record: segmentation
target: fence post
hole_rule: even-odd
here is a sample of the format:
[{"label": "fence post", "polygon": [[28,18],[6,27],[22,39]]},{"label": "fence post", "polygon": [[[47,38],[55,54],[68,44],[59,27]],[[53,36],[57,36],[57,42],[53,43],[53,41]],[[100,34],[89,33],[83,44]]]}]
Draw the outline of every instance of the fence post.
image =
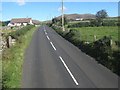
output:
[{"label": "fence post", "polygon": [[12,45],[12,37],[10,35],[8,38],[8,47],[11,47]]},{"label": "fence post", "polygon": [[94,41],[96,41],[97,37],[96,39],[96,35],[94,35]]},{"label": "fence post", "polygon": [[111,38],[110,41],[110,46],[112,46],[113,42]]}]

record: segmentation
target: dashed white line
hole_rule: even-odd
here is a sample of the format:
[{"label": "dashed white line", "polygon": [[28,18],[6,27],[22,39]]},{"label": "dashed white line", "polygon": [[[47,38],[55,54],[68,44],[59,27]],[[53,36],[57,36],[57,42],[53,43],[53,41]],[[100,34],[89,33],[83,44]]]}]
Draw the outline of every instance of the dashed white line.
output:
[{"label": "dashed white line", "polygon": [[60,55],[59,57],[60,59],[69,73],[76,85],[79,85],[77,81],[69,69],[64,61]]},{"label": "dashed white line", "polygon": [[47,33],[45,28],[44,26],[44,31],[47,36]]},{"label": "dashed white line", "polygon": [[[64,61],[60,55],[59,57],[65,67],[72,78],[76,85],[79,85],[77,81],[71,72],[70,69],[69,69]],[[44,26],[44,31],[48,40],[50,40],[49,36],[48,36],[46,31]],[[52,45],[52,46],[55,51],[56,49],[52,42],[49,43]]]},{"label": "dashed white line", "polygon": [[49,43],[52,45],[52,46],[55,51],[56,49],[52,42]]},{"label": "dashed white line", "polygon": [[47,35],[47,32],[44,33]]},{"label": "dashed white line", "polygon": [[44,31],[45,32],[46,32],[45,28]]},{"label": "dashed white line", "polygon": [[47,35],[47,39],[50,40],[50,39]]}]

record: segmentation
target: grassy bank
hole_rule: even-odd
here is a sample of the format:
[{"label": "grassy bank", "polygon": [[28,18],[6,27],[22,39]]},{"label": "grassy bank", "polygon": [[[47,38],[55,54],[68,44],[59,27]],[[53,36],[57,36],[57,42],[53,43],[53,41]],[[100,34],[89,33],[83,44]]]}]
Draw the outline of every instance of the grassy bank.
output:
[{"label": "grassy bank", "polygon": [[[20,31],[12,33],[10,34],[13,35],[16,39],[17,37],[17,41],[15,45],[10,48],[6,49],[3,53],[2,62],[3,74],[3,78],[1,79],[3,79],[2,83],[3,83],[2,87],[5,88],[19,88],[21,84],[20,82],[21,80],[22,69],[24,54],[24,52],[30,41],[34,31],[36,30],[36,27],[32,27],[32,30],[31,28],[27,29],[29,28],[25,28],[22,30],[22,28],[20,33]],[[26,30],[26,31],[22,31],[24,30]],[[24,34],[22,33],[24,32]],[[18,38],[17,36],[18,34]]]}]

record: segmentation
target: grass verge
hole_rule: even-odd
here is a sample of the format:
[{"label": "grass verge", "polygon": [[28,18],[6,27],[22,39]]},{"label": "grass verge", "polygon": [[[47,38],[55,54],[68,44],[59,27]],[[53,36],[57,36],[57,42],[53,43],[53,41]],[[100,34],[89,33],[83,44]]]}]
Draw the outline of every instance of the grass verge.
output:
[{"label": "grass verge", "polygon": [[13,47],[7,49],[4,51],[2,57],[3,55],[2,60],[2,73],[3,71],[2,76],[2,87],[3,89],[10,88],[20,88],[21,85],[20,84],[21,80],[22,68],[24,56],[24,52],[29,43],[36,28],[37,27],[35,27],[31,29],[25,34],[21,36],[20,37],[21,40],[16,42],[15,46],[11,46]]}]

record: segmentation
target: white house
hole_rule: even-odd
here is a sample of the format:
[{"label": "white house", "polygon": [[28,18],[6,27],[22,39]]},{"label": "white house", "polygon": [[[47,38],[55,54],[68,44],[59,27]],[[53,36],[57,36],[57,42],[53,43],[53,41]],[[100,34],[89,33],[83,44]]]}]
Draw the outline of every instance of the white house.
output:
[{"label": "white house", "polygon": [[74,20],[78,21],[82,21],[84,19],[82,18],[77,18]]},{"label": "white house", "polygon": [[32,19],[30,18],[14,18],[16,19],[12,19],[8,25],[9,26],[25,26],[29,24],[33,25]]}]

